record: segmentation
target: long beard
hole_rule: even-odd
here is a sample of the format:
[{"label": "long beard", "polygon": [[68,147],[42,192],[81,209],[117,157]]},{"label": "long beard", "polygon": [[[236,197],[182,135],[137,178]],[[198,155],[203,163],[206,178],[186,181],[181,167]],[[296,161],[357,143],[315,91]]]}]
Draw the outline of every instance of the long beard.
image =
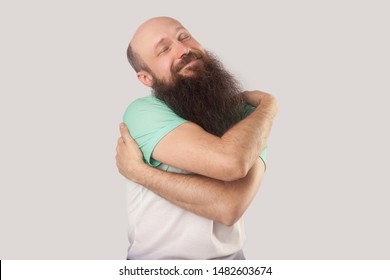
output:
[{"label": "long beard", "polygon": [[219,60],[209,53],[206,56],[201,58],[203,62],[203,67],[197,67],[192,70],[197,72],[194,77],[186,77],[178,74],[178,71],[172,71],[173,83],[169,83],[156,79],[153,88],[153,94],[167,104],[176,114],[185,119],[193,122],[199,125],[208,132],[221,137],[229,128],[242,119],[244,110],[244,102],[240,93],[241,91],[239,84],[230,73],[226,71]]}]

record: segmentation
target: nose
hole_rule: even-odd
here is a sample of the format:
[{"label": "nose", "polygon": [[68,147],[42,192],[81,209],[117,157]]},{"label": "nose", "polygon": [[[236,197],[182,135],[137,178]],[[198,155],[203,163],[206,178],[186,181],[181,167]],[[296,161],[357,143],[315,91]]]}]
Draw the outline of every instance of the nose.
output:
[{"label": "nose", "polygon": [[191,52],[191,48],[189,46],[182,42],[178,41],[177,44],[177,57],[180,58],[184,57],[184,56],[189,54]]}]

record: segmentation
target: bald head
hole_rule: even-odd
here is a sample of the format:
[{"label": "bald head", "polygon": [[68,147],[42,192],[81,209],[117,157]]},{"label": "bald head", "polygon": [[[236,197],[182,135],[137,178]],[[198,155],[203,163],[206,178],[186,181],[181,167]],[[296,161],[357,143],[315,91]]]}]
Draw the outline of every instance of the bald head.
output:
[{"label": "bald head", "polygon": [[132,39],[130,43],[134,49],[145,43],[145,40],[151,39],[150,37],[159,33],[164,33],[167,31],[166,29],[173,25],[180,27],[183,27],[181,23],[175,19],[168,17],[156,17],[148,20],[143,23],[139,26],[134,34]]},{"label": "bald head", "polygon": [[166,32],[166,28],[172,25],[176,25],[178,28],[183,27],[181,23],[175,19],[168,17],[155,17],[146,21],[139,26],[133,36],[129,44],[127,51],[127,57],[129,62],[135,71],[138,72],[142,70],[150,71],[151,70],[148,66],[143,60],[141,55],[138,50],[142,49],[146,45],[150,44],[157,35]]}]

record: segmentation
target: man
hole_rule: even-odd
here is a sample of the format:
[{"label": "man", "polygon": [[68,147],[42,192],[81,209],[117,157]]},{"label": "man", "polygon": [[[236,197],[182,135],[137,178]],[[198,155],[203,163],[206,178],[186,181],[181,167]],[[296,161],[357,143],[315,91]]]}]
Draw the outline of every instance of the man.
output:
[{"label": "man", "polygon": [[129,61],[143,84],[153,89],[153,95],[138,99],[128,106],[124,116],[124,122],[127,126],[121,125],[121,137],[118,141],[116,158],[119,171],[128,179],[129,239],[128,259],[244,259],[242,249],[245,238],[242,216],[258,190],[265,169],[264,160],[267,139],[277,110],[277,104],[271,95],[256,91],[241,92],[236,81],[209,52],[204,49],[177,20],[166,17],[159,17],[148,20],[137,29],[129,45],[128,52]]}]

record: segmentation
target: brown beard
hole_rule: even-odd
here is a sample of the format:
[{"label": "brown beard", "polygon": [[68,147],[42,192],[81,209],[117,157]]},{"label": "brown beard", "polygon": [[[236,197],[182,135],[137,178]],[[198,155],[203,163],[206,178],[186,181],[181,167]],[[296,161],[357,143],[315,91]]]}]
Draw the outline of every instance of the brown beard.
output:
[{"label": "brown beard", "polygon": [[[227,71],[224,68],[220,61],[207,51],[203,57],[198,54],[190,54],[184,57],[178,65],[172,69],[172,79],[174,82],[170,83],[154,78],[153,94],[168,105],[176,114],[185,119],[193,122],[199,125],[208,132],[221,137],[229,128],[242,119],[244,110],[244,105],[239,84],[233,76]],[[189,77],[182,76],[178,72],[193,59],[201,59],[203,62],[198,62],[190,69],[197,75]],[[199,66],[200,63],[203,67]]]}]

